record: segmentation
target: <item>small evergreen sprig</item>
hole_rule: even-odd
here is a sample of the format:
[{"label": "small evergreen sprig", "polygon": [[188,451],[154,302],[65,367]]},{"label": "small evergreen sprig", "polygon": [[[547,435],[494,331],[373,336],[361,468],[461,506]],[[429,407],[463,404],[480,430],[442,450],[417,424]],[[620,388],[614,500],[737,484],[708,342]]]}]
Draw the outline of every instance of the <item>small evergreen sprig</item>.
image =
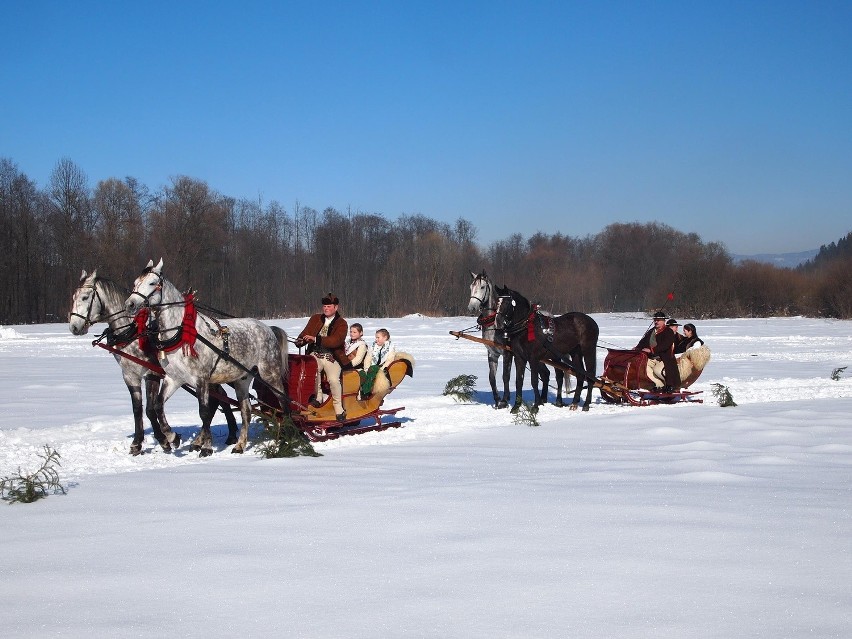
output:
[{"label": "small evergreen sprig", "polygon": [[518,411],[514,415],[513,422],[516,424],[526,425],[530,427],[538,427],[540,424],[537,418],[537,410],[533,406],[526,402],[523,402],[519,407]]},{"label": "small evergreen sprig", "polygon": [[473,375],[468,375],[462,374],[448,381],[443,392],[445,396],[450,395],[457,402],[472,402],[474,397],[474,392],[477,376]]},{"label": "small evergreen sprig", "polygon": [[303,456],[318,457],[323,455],[316,451],[304,433],[295,425],[290,417],[277,413],[267,414],[259,419],[264,428],[261,437],[261,441],[257,446],[257,451],[260,456],[267,459]]},{"label": "small evergreen sprig", "polygon": [[839,381],[841,374],[845,371],[847,367],[845,366],[843,367],[836,368],[832,371],[831,376],[831,380],[835,381]]},{"label": "small evergreen sprig", "polygon": [[31,503],[45,497],[50,493],[57,493],[66,494],[66,489],[60,482],[57,467],[61,465],[59,461],[61,455],[55,450],[44,444],[44,453],[37,455],[44,460],[42,464],[34,473],[24,474],[19,466],[16,476],[8,476],[0,480],[0,497],[10,504],[18,502],[23,503]]},{"label": "small evergreen sprig", "polygon": [[728,407],[737,406],[728,388],[722,384],[716,383],[711,384],[713,396],[717,399],[719,406],[724,407]]}]

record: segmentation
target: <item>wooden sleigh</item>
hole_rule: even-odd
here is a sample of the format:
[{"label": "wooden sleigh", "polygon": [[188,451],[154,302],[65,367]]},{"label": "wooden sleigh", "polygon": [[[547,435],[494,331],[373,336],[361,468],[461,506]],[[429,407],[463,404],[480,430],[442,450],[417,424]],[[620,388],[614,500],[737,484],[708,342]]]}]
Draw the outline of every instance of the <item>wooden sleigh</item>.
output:
[{"label": "wooden sleigh", "polygon": [[[399,427],[403,424],[395,416],[404,406],[387,409],[382,407],[385,399],[407,376],[413,376],[414,359],[406,353],[397,353],[396,359],[388,366],[385,373],[380,371],[370,396],[359,399],[361,381],[357,370],[344,370],[342,374],[342,402],[346,415],[345,420],[337,420],[330,395],[319,407],[312,407],[308,402],[315,392],[317,361],[312,355],[289,354],[289,406],[290,416],[296,426],[313,442],[335,439],[342,436]],[[255,384],[254,389],[258,398],[259,409],[262,413],[268,406],[280,411],[281,403],[263,384]],[[388,420],[382,420],[388,416],[393,416]]]},{"label": "wooden sleigh", "polygon": [[[609,403],[626,403],[639,406],[663,403],[692,402],[703,402],[697,397],[702,391],[693,392],[686,390],[666,393],[656,390],[661,384],[661,370],[654,374],[653,368],[662,369],[660,363],[651,363],[650,371],[648,354],[642,351],[609,349],[604,364],[604,369],[601,379],[600,393],[602,398]],[[687,389],[697,380],[710,357],[709,349],[703,346],[686,353],[678,358],[678,365],[681,376],[681,389]]]}]

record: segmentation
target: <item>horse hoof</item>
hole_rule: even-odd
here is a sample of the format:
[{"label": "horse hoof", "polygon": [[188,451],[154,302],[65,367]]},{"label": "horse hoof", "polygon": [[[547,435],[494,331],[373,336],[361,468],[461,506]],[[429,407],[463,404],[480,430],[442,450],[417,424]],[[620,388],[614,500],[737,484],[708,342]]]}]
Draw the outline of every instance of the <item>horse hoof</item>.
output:
[{"label": "horse hoof", "polygon": [[516,414],[520,410],[520,406],[518,405],[514,405],[510,411],[511,414]]},{"label": "horse hoof", "polygon": [[582,412],[587,412],[590,410],[590,406],[588,405],[584,405],[582,409]]},{"label": "horse hoof", "polygon": [[503,409],[508,407],[508,402],[500,400],[495,406],[495,409]]},{"label": "horse hoof", "polygon": [[243,454],[244,451],[242,447],[236,446],[231,450],[232,455],[233,454]]},{"label": "horse hoof", "polygon": [[143,454],[144,454],[141,444],[133,444],[130,448],[129,453],[133,456],[137,456]]},{"label": "horse hoof", "polygon": [[574,411],[576,411],[578,407],[578,405],[573,403],[569,406],[569,410]]},{"label": "horse hoof", "polygon": [[181,445],[182,439],[180,435],[176,433],[171,443],[171,444],[174,449],[178,449]]},{"label": "horse hoof", "polygon": [[199,453],[199,457],[203,457],[202,458],[211,456],[213,453],[212,449],[211,449],[203,448],[205,449],[201,449]]},{"label": "horse hoof", "polygon": [[554,406],[562,408],[565,405],[563,401],[561,400],[557,400],[554,402]]}]

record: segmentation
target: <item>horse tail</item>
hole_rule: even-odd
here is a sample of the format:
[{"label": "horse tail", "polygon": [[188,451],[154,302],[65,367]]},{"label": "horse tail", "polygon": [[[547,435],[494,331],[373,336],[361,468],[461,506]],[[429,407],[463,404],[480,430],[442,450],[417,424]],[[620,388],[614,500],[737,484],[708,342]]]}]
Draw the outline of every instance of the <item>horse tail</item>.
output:
[{"label": "horse tail", "polygon": [[287,334],[284,330],[277,326],[271,326],[271,329],[275,335],[279,346],[281,358],[281,370],[282,380],[286,382],[289,376],[289,342]]}]

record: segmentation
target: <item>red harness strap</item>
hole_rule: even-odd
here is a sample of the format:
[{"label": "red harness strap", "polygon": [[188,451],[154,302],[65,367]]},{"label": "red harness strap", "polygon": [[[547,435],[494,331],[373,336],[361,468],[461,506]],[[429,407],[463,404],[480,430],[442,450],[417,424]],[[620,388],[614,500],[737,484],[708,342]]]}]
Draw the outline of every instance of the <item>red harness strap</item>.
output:
[{"label": "red harness strap", "polygon": [[194,304],[194,296],[191,292],[184,295],[185,304],[184,309],[184,314],[181,327],[181,339],[174,344],[168,346],[162,349],[165,352],[174,352],[178,347],[183,348],[183,353],[188,356],[197,357],[197,353],[194,346],[197,339],[197,332],[195,324],[197,313]]},{"label": "red harness strap", "polygon": [[536,312],[534,309],[530,314],[527,321],[527,341],[531,342],[535,341],[535,320]]}]

